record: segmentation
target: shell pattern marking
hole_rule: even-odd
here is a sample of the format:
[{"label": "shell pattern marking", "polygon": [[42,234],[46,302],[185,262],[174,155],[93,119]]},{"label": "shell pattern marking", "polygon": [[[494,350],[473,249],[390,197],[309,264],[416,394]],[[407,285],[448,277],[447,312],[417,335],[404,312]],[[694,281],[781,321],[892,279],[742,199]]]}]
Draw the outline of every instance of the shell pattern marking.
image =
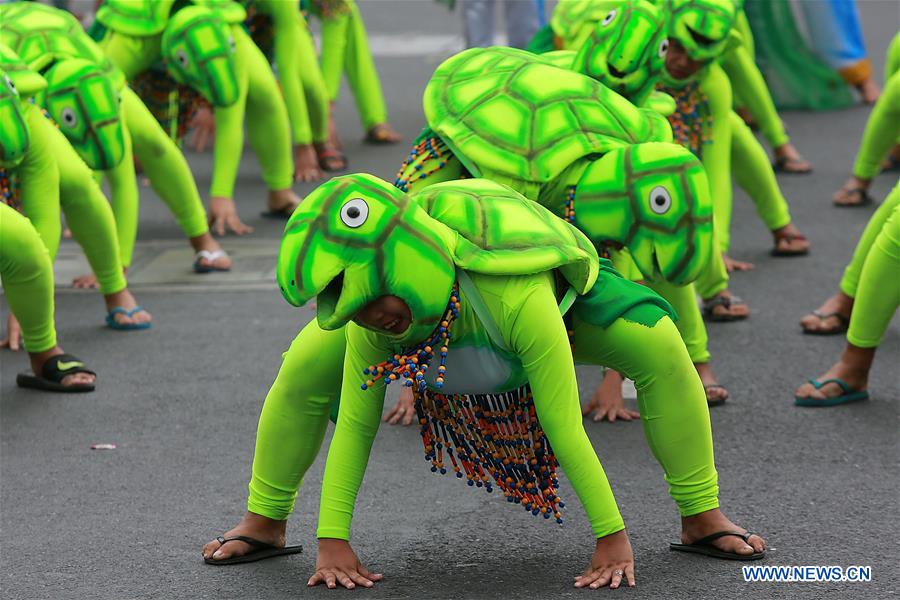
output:
[{"label": "shell pattern marking", "polygon": [[469,50],[451,57],[438,68],[425,90],[424,105],[427,122],[444,140],[470,171],[478,175],[491,171],[533,182],[543,183],[551,180],[577,159],[590,154],[602,154],[614,148],[645,141],[653,136],[652,125],[644,115],[625,99],[592,79],[569,70],[559,68],[535,55],[515,49],[495,47]]}]

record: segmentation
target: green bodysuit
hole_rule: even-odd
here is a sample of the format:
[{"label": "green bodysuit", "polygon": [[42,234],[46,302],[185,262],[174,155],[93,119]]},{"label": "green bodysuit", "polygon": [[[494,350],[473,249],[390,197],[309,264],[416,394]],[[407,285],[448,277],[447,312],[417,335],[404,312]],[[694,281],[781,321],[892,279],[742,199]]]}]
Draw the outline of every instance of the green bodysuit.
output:
[{"label": "green bodysuit", "polygon": [[[455,278],[459,283],[458,307],[446,326],[453,338],[435,376],[433,363],[422,384],[414,386],[421,415],[437,415],[429,401],[454,394],[511,393],[528,382],[538,424],[584,506],[597,538],[625,528],[608,482],[583,429],[569,339],[558,303],[565,287],[580,293],[570,312],[577,361],[608,364],[636,379],[647,438],[666,473],[670,491],[684,516],[717,508],[717,484],[704,391],[662,300],[643,287],[627,282],[606,266],[596,270],[596,257],[586,239],[545,210],[502,186],[481,179],[439,184],[409,197],[370,176],[350,176],[330,181],[308,197],[288,223],[279,259],[278,281],[291,304],[301,304],[318,295],[318,321],[308,324],[293,343],[266,400],[259,424],[248,510],[281,521],[290,514],[302,477],[319,451],[332,403],[340,397],[341,407],[325,470],[318,537],[348,539],[354,501],[380,420],[385,387],[381,381],[366,381],[365,369],[402,349],[405,353],[441,320],[418,323],[417,315],[439,313]],[[412,311],[412,323],[401,333],[371,330],[347,321],[370,301],[385,293],[400,294]],[[466,480],[489,488],[492,479],[465,469]],[[434,471],[451,467],[432,454]],[[512,502],[518,496],[492,478]],[[416,277],[422,268],[428,268],[428,283]],[[329,283],[342,272],[340,288]],[[419,242],[410,246],[403,240],[411,236]],[[400,255],[386,253],[390,248],[403,249]],[[393,271],[394,257],[404,266]]]},{"label": "green bodysuit", "polygon": [[379,78],[369,47],[364,23],[354,0],[327,1],[309,0],[307,9],[321,20],[322,44],[320,63],[327,91],[332,102],[338,99],[342,77],[346,73],[349,86],[353,94],[363,127],[366,131],[387,121],[387,112]]},{"label": "green bodysuit", "polygon": [[896,34],[892,41],[886,58],[885,79],[885,86],[868,119],[853,168],[853,174],[860,179],[871,179],[881,171],[882,162],[892,145],[900,142],[900,34]]},{"label": "green bodysuit", "polygon": [[[156,192],[167,205],[186,236],[192,238],[205,234],[208,230],[206,214],[187,162],[178,148],[168,137],[138,97],[125,83],[122,74],[108,61],[99,47],[82,31],[79,23],[67,12],[35,3],[20,3],[0,6],[0,18],[5,19],[0,39],[19,53],[22,59],[48,77],[48,91],[39,97],[40,103],[48,110],[89,167],[102,172],[110,185],[110,197],[116,222],[120,261],[125,268],[131,264],[138,225],[139,191],[132,156],[137,157]],[[83,61],[89,63],[81,66],[80,81],[64,74]],[[104,134],[117,118],[124,135]],[[104,79],[110,81],[109,87],[100,84]],[[96,157],[109,158],[101,163]]]},{"label": "green bodysuit", "polygon": [[[289,189],[293,181],[293,166],[288,115],[270,65],[240,25],[246,15],[243,8],[231,2],[199,0],[171,14],[173,1],[130,3],[110,0],[98,12],[97,17],[108,29],[100,44],[106,54],[130,81],[164,57],[169,71],[175,80],[198,90],[214,106],[216,127],[213,173],[210,196],[231,198],[242,153],[245,116],[248,136],[259,161],[263,179],[271,191]],[[142,20],[124,11],[145,9],[146,19]]]}]

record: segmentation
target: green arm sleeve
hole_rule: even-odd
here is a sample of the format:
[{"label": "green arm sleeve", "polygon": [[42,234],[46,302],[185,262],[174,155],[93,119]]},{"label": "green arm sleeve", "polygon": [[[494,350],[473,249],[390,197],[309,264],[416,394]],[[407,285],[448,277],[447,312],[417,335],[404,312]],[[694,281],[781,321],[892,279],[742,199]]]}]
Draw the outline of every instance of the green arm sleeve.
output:
[{"label": "green arm sleeve", "polygon": [[722,67],[728,75],[734,90],[734,95],[743,101],[760,128],[762,134],[772,148],[776,148],[788,142],[789,138],[786,133],[782,122],[778,115],[772,98],[761,72],[754,62],[751,55],[745,47],[739,46],[726,53],[722,60]]},{"label": "green arm sleeve", "polygon": [[123,71],[127,80],[131,81],[139,74],[151,67],[161,56],[161,35],[142,37],[131,36],[108,30],[99,43],[105,54],[117,67]]},{"label": "green arm sleeve", "polygon": [[59,171],[51,146],[52,140],[46,127],[49,123],[38,108],[29,103],[23,106],[31,140],[30,147],[17,171],[18,178],[20,182],[20,199],[23,211],[35,228],[48,251],[51,261],[55,259],[58,249],[61,235],[59,185]]},{"label": "green arm sleeve", "polygon": [[[132,143],[127,120],[124,109],[119,111],[125,133],[125,153],[119,164],[103,173],[109,185],[110,195],[110,201],[115,219],[120,258],[123,267],[127,268],[131,263],[138,227],[139,201],[139,190],[134,165]],[[127,88],[123,92],[131,90]]]},{"label": "green arm sleeve", "polygon": [[329,97],[332,102],[336,101],[340,90],[340,85],[343,74],[348,40],[348,31],[350,24],[350,14],[342,14],[327,19],[323,18],[321,24],[322,47],[320,60],[322,73]]},{"label": "green arm sleeve", "polygon": [[862,179],[871,179],[881,171],[881,163],[889,149],[897,140],[900,133],[900,71],[891,76],[870,115],[865,128],[853,170],[855,176]]},{"label": "green arm sleeve", "polygon": [[[567,333],[550,284],[528,286],[525,297],[518,306],[507,306],[505,322],[498,323],[507,342],[521,360],[531,386],[537,415],[562,469],[574,488],[584,508],[596,538],[620,531],[625,527],[603,468],[584,430],[573,360]],[[491,303],[490,294],[485,294],[485,302]],[[503,300],[494,297],[495,303]]]},{"label": "green arm sleeve", "polygon": [[349,540],[354,504],[364,475],[372,445],[379,426],[383,407],[385,388],[381,385],[365,390],[361,389],[364,368],[383,360],[390,352],[390,348],[378,344],[376,335],[353,323],[346,327],[347,341],[341,391],[340,409],[324,472],[321,496],[317,537]]},{"label": "green arm sleeve", "polygon": [[732,205],[731,158],[731,122],[729,118],[732,111],[732,96],[730,83],[723,70],[717,64],[713,64],[703,81],[701,89],[709,99],[711,117],[712,121],[710,137],[710,143],[704,147],[702,161],[708,177],[711,195],[714,203],[714,223],[721,251],[727,251],[729,244],[729,235]]},{"label": "green arm sleeve", "polygon": [[887,82],[896,72],[900,71],[900,32],[893,37],[886,56],[884,81]]},{"label": "green arm sleeve", "polygon": [[278,70],[278,77],[289,116],[293,143],[297,145],[306,145],[312,143],[312,134],[308,109],[301,79],[301,58],[303,35],[300,13],[295,3],[268,0],[265,5],[266,12],[271,16],[274,25],[275,59]]},{"label": "green arm sleeve", "polygon": [[216,131],[213,149],[213,170],[210,188],[210,197],[218,197],[231,198],[243,150],[244,137],[243,130],[248,91],[248,72],[247,52],[242,36],[235,36],[236,51],[235,66],[239,89],[239,96],[237,101],[229,107],[215,107],[214,112]]}]

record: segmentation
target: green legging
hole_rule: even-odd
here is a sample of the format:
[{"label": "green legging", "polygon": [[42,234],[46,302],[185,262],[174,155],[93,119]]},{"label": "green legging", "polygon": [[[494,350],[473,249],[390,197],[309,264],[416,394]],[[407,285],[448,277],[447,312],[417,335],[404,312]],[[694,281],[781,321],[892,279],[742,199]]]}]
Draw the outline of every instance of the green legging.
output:
[{"label": "green legging", "polygon": [[[746,192],[754,203],[758,215],[770,231],[783,227],[791,222],[791,217],[788,204],[781,192],[768,157],[750,129],[735,112],[731,112],[729,118],[731,122],[732,137],[731,152],[732,171],[736,184]],[[719,240],[722,245],[722,251],[727,251],[730,241],[730,236]]]},{"label": "green legging", "polygon": [[54,324],[54,289],[52,264],[47,250],[33,226],[27,219],[8,206],[0,203],[0,277],[10,310],[17,318],[21,327],[26,351],[30,353],[43,352],[56,346],[56,334]]},{"label": "green legging", "polygon": [[295,3],[278,0],[255,0],[255,5],[259,11],[271,17],[274,31],[274,56],[278,71],[278,76],[290,120],[292,140],[295,145],[307,145],[311,143],[325,143],[328,139],[329,95],[319,66],[315,47],[306,22]]},{"label": "green legging", "polygon": [[763,136],[773,149],[790,141],[785,130],[763,76],[754,61],[754,41],[746,15],[742,9],[737,16],[736,27],[742,35],[743,44],[727,52],[721,59],[721,63],[731,82],[734,90],[734,105],[745,107],[750,111]]},{"label": "green legging", "polygon": [[350,11],[331,17],[322,19],[321,29],[322,35],[321,68],[328,93],[332,101],[336,101],[339,94],[342,75],[346,73],[364,129],[368,130],[387,121],[387,112],[379,78],[369,47],[364,23],[354,0],[346,0]]},{"label": "green legging", "polygon": [[114,168],[103,173],[110,186],[110,196],[116,222],[120,257],[123,266],[127,267],[131,264],[138,225],[139,191],[134,167],[133,156],[137,156],[153,188],[175,217],[177,223],[188,238],[200,236],[208,231],[207,216],[188,164],[183,154],[165,132],[131,87],[122,88],[122,101],[120,116],[125,131],[126,153],[122,161]]},{"label": "green legging", "polygon": [[885,228],[887,222],[900,204],[900,191],[896,186],[872,216],[859,240],[851,260],[845,268],[840,284],[840,289],[849,297],[856,298],[863,267],[877,238]]},{"label": "green legging", "polygon": [[102,293],[108,295],[121,291],[127,287],[120,258],[115,220],[110,206],[93,177],[92,173],[63,135],[34,105],[26,104],[25,111],[32,143],[41,148],[40,152],[48,152],[55,162],[58,170],[58,204],[53,199],[57,194],[45,197],[22,196],[23,211],[39,233],[53,260],[56,256],[60,238],[59,210],[61,206],[73,235],[83,250],[95,275]]},{"label": "green legging", "polygon": [[865,128],[853,169],[853,174],[857,177],[863,179],[871,179],[881,171],[881,164],[891,146],[897,142],[900,135],[900,72],[895,72],[887,81],[881,96],[875,105],[870,115]]},{"label": "green legging", "polygon": [[243,150],[243,135],[245,119],[249,140],[257,157],[264,181],[269,189],[275,191],[290,188],[293,182],[293,162],[288,114],[272,70],[266,58],[241,27],[233,25],[231,31],[235,44],[235,59],[240,95],[236,103],[228,107],[218,107],[214,109],[216,131],[213,172],[210,193],[214,197],[232,197]]},{"label": "green legging", "polygon": [[[704,391],[676,329],[669,318],[665,317],[651,328],[618,318],[607,330],[581,322],[576,327],[575,359],[581,362],[600,363],[620,371],[635,381],[647,440],[664,469],[671,494],[684,517],[716,508],[718,486],[713,460],[710,426]],[[251,480],[249,486],[248,511],[277,520],[284,520],[289,516],[304,475],[319,453],[332,405],[340,396],[346,340],[344,330],[324,331],[313,321],[300,332],[284,356],[281,369],[267,396],[260,418]],[[330,523],[320,523],[327,529]]]},{"label": "green legging", "polygon": [[900,239],[900,186],[895,186],[891,194],[892,199],[884,205],[893,204],[893,209],[872,243],[862,267],[847,335],[847,341],[852,345],[863,348],[874,348],[879,346],[890,321],[900,302]]}]

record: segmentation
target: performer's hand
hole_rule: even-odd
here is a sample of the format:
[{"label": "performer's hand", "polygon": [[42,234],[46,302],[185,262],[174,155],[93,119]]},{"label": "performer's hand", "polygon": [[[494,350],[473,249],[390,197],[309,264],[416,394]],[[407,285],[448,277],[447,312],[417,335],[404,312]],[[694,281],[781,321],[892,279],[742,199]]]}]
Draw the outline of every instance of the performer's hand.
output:
[{"label": "performer's hand", "polygon": [[339,585],[351,590],[358,585],[365,587],[371,587],[383,578],[383,574],[371,573],[363,566],[347,541],[327,538],[319,538],[318,543],[318,550],[315,574],[308,580],[308,586],[313,586],[323,583],[329,588],[334,589]]},{"label": "performer's hand", "polygon": [[237,235],[241,235],[253,232],[253,228],[244,224],[238,217],[235,205],[231,198],[219,197],[211,197],[210,202],[208,220],[211,228],[216,235],[223,236],[226,232],[226,225],[229,230]]},{"label": "performer's hand", "polygon": [[613,589],[618,588],[623,581],[631,588],[635,585],[633,552],[626,531],[624,530],[597,539],[596,547],[592,559],[591,564],[581,576],[575,576],[575,587],[595,589],[608,586]]},{"label": "performer's hand", "polygon": [[215,121],[212,109],[208,106],[203,106],[198,108],[188,125],[193,132],[193,136],[190,143],[190,148],[197,152],[204,152],[209,144],[213,142],[215,135]]},{"label": "performer's hand", "polygon": [[0,339],[0,348],[9,347],[10,350],[15,351],[19,351],[21,346],[21,328],[15,316],[11,313],[9,313],[7,323],[6,337]]},{"label": "performer's hand", "polygon": [[412,389],[408,387],[402,387],[398,400],[394,405],[385,415],[383,421],[393,425],[398,423],[404,426],[411,425],[416,417],[416,412],[414,406],[414,399]]}]

